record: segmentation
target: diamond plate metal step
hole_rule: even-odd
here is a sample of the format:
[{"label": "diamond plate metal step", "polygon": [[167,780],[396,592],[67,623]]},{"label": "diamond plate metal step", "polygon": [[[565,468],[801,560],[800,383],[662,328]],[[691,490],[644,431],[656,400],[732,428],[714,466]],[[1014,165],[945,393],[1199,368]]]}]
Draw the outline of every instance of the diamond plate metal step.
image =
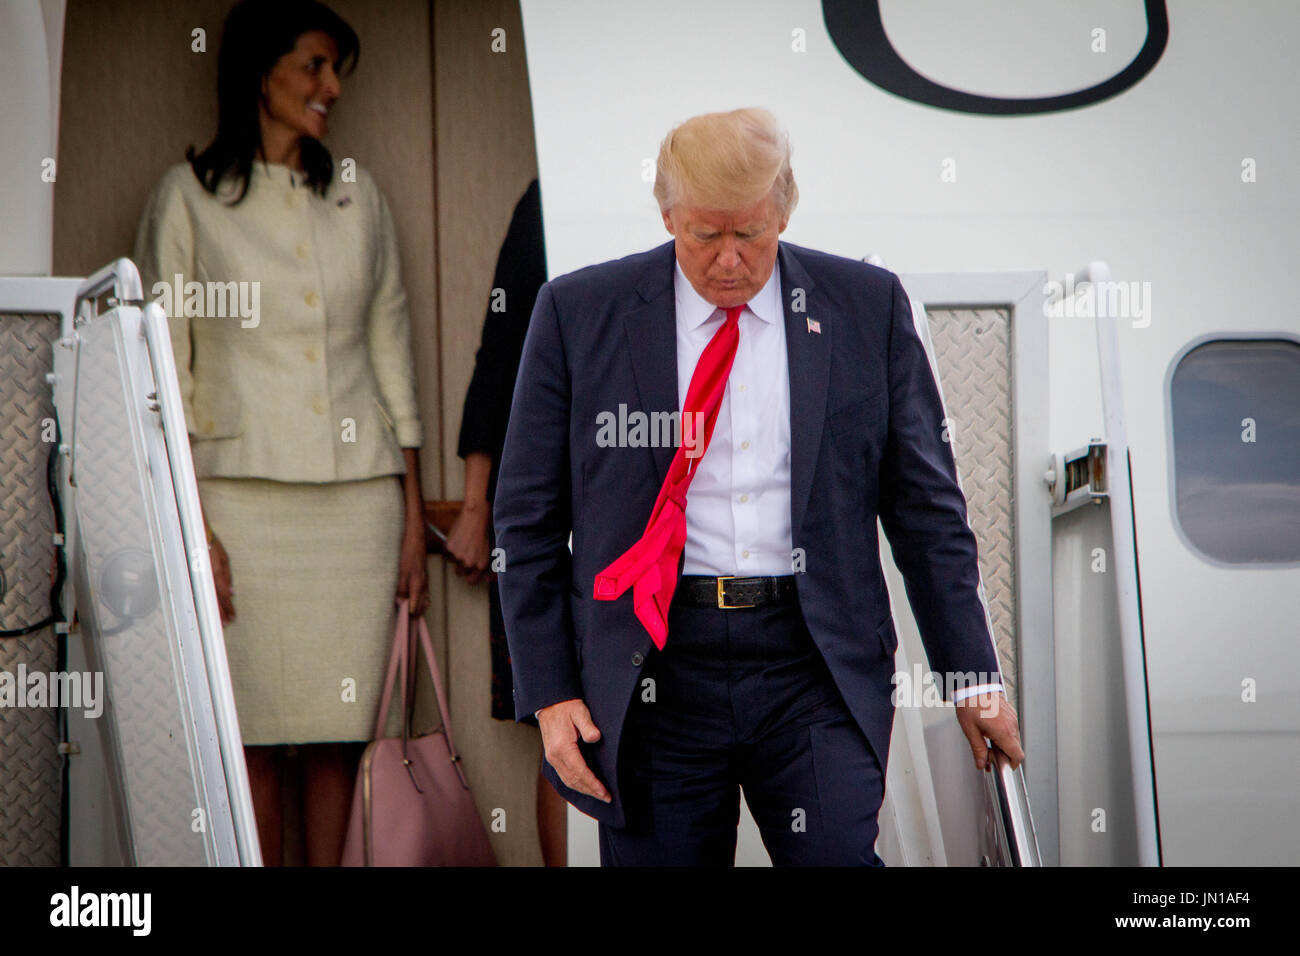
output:
[{"label": "diamond plate metal step", "polygon": [[[49,616],[55,521],[46,488],[46,468],[51,445],[46,441],[54,415],[46,373],[50,371],[52,343],[60,328],[54,316],[0,314],[0,573],[4,580],[0,603],[0,630],[19,629]],[[0,866],[55,866],[60,860],[60,811],[61,761],[57,749],[58,737],[57,712],[52,708],[0,706]],[[0,669],[16,681],[20,664],[29,672],[49,673],[57,667],[57,642],[51,627],[26,637],[0,639]]]}]

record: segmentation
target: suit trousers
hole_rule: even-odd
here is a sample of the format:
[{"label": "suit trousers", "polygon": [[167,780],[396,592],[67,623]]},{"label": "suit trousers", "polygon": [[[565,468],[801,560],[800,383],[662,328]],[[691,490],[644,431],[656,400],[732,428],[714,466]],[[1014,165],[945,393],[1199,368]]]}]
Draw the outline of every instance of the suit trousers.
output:
[{"label": "suit trousers", "polygon": [[882,866],[874,848],[878,833],[877,815],[884,796],[883,769],[847,708],[796,604],[738,609],[698,608],[675,601],[670,611],[667,646],[649,653],[630,706],[620,748],[619,773],[626,814],[626,827],[599,826],[602,866],[734,866],[741,790],[774,865]]}]

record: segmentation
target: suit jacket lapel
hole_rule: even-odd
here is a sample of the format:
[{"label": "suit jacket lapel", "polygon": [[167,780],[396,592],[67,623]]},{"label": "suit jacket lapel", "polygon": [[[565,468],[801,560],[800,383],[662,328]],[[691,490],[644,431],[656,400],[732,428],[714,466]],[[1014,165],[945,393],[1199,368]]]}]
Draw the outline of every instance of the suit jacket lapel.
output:
[{"label": "suit jacket lapel", "polygon": [[[791,477],[791,526],[795,543],[799,540],[800,528],[809,500],[825,417],[829,378],[833,325],[829,313],[819,309],[813,293],[816,284],[787,244],[780,242],[778,253],[781,273],[782,299],[785,322],[790,391]],[[821,332],[811,332],[808,323],[809,318],[817,322]]]},{"label": "suit jacket lapel", "polygon": [[[653,251],[651,262],[636,290],[642,303],[624,315],[624,327],[632,361],[637,393],[645,413],[679,410],[674,283],[675,241],[671,239]],[[661,486],[664,481],[676,449],[669,447],[650,447]]]}]

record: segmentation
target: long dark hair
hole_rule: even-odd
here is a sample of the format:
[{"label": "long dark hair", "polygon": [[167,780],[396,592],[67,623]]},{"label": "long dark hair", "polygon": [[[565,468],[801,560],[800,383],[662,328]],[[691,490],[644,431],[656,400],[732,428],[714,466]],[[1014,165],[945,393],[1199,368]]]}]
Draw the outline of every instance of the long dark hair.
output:
[{"label": "long dark hair", "polygon": [[[261,145],[259,116],[262,82],[281,56],[293,50],[300,35],[313,30],[323,31],[334,40],[340,53],[335,72],[352,72],[359,58],[359,41],[355,31],[326,5],[315,0],[240,0],[225,19],[218,61],[218,129],[210,146],[197,154],[192,144],[185,154],[203,188],[215,195],[224,178],[232,176],[240,187],[231,205],[239,203],[247,193],[252,164]],[[327,149],[316,139],[304,136],[301,141],[301,157],[310,187],[324,197],[333,176],[333,160]]]}]

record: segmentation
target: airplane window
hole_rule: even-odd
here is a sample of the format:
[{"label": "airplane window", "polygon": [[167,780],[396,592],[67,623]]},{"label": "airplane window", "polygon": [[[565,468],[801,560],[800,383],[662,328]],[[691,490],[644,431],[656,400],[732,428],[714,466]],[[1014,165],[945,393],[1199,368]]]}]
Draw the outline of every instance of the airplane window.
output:
[{"label": "airplane window", "polygon": [[1213,562],[1233,564],[1288,563],[1300,561],[1300,344],[1286,339],[1216,340],[1193,348],[1180,360],[1172,376],[1170,392],[1176,515],[1188,542]]}]

